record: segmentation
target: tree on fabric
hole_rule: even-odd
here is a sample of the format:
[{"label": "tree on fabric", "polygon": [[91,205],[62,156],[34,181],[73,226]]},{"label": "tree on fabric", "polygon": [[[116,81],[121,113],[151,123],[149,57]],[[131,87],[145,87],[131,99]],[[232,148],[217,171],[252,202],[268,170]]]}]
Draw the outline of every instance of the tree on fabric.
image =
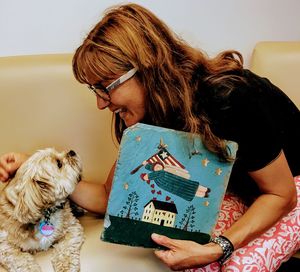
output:
[{"label": "tree on fabric", "polygon": [[133,218],[134,216],[138,216],[138,210],[137,206],[138,206],[139,197],[136,192],[133,192],[129,194],[125,205],[124,204],[123,208],[120,213],[122,217],[129,218]]},{"label": "tree on fabric", "polygon": [[194,226],[195,220],[195,207],[192,205],[190,205],[186,210],[180,222],[179,223],[182,227],[182,229],[186,231],[187,231],[189,227],[191,231],[195,225]]}]

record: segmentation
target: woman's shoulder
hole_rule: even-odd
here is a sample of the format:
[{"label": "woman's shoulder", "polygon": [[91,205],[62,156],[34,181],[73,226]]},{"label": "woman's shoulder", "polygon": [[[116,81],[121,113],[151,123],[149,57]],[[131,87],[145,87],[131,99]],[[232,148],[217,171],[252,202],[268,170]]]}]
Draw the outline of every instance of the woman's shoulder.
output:
[{"label": "woman's shoulder", "polygon": [[235,88],[232,95],[238,103],[241,103],[244,98],[246,104],[252,103],[257,104],[261,104],[263,108],[268,108],[269,110],[273,110],[277,112],[279,107],[281,110],[281,114],[288,114],[290,113],[299,115],[299,110],[290,98],[277,86],[271,82],[268,78],[262,77],[258,75],[247,69],[244,69],[242,74],[244,85],[243,83],[241,88]]},{"label": "woman's shoulder", "polygon": [[286,115],[299,111],[297,108],[285,93],[268,79],[260,76],[247,69],[243,69],[236,72],[231,72],[221,75],[217,78],[210,79],[209,82],[204,82],[204,88],[199,90],[199,92],[196,103],[199,104],[199,108],[202,109],[210,115],[223,115],[225,110],[227,114],[231,113],[240,115],[242,113],[251,115],[253,111],[257,113],[264,113],[268,111],[268,114],[276,114],[279,107],[281,110],[281,114]]},{"label": "woman's shoulder", "polygon": [[271,88],[271,85],[269,85],[267,80],[255,74],[247,69],[242,69],[235,71],[228,71],[225,73],[218,74],[211,76],[207,77],[202,84],[203,88],[200,92],[206,99],[216,100],[214,99],[221,100],[237,96],[241,97],[246,96],[253,96],[257,94],[254,90],[265,88]]}]

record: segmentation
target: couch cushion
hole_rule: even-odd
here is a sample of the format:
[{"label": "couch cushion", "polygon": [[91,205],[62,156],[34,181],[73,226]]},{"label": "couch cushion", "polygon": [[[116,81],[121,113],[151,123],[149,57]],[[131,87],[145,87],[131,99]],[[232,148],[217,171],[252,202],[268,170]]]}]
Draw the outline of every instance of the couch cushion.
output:
[{"label": "couch cushion", "polygon": [[252,55],[250,67],[251,70],[261,76],[267,77],[276,85],[280,88],[293,100],[296,105],[300,108],[300,78],[299,74],[300,70],[300,42],[259,42],[255,47]]},{"label": "couch cushion", "polygon": [[[81,272],[95,272],[99,271],[114,272],[120,271],[125,272],[139,271],[150,272],[159,272],[170,271],[167,267],[160,262],[154,255],[152,249],[148,249],[132,247],[121,245],[107,243],[100,240],[100,235],[103,228],[103,220],[92,214],[87,214],[83,217],[79,219],[84,228],[85,240],[81,250]],[[48,272],[53,271],[49,256],[49,252],[41,252],[36,255],[38,263],[42,266],[43,270]]]}]

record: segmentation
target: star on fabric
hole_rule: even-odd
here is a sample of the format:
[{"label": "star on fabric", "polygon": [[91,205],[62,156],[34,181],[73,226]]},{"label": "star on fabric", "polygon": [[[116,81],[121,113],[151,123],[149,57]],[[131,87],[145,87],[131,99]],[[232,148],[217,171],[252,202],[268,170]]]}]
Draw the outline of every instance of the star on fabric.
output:
[{"label": "star on fabric", "polygon": [[162,152],[161,155],[162,158],[164,159],[168,157],[168,156],[167,152]]},{"label": "star on fabric", "polygon": [[129,186],[127,182],[123,184],[124,189],[127,190],[128,190]]},{"label": "star on fabric", "polygon": [[222,171],[222,169],[221,168],[217,168],[215,172],[216,175],[221,175]]},{"label": "star on fabric", "polygon": [[206,167],[207,167],[209,162],[211,162],[206,158],[201,161],[203,166]]},{"label": "star on fabric", "polygon": [[209,202],[209,201],[206,201],[202,204],[207,207],[207,205],[208,207],[210,203]]}]

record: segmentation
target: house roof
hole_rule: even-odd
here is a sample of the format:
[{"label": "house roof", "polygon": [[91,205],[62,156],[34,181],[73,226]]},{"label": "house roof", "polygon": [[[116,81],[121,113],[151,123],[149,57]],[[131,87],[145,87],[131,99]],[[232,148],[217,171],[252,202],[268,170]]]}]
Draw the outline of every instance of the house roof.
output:
[{"label": "house roof", "polygon": [[152,202],[156,210],[157,209],[162,210],[178,214],[176,206],[174,203],[166,202],[157,200],[153,200],[153,199],[149,201],[144,207],[144,208],[150,204]]}]

